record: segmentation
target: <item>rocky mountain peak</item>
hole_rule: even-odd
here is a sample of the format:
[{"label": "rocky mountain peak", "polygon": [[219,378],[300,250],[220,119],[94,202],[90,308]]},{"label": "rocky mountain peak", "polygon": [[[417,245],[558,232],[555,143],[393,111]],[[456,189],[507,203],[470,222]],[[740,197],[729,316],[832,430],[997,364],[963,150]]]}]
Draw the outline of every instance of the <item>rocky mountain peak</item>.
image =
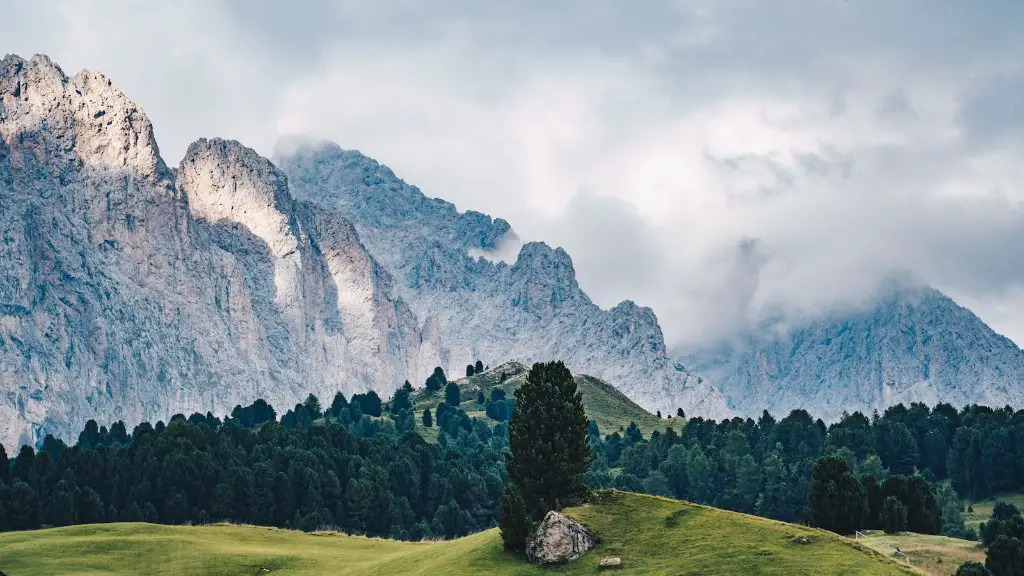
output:
[{"label": "rocky mountain peak", "polygon": [[193,215],[213,222],[224,220],[244,225],[253,233],[269,243],[280,233],[288,231],[293,208],[293,202],[285,175],[267,159],[260,156],[253,150],[236,141],[215,139],[199,139],[189,147],[177,173],[179,186],[186,195]]},{"label": "rocky mountain peak", "polygon": [[590,304],[589,299],[579,288],[571,258],[565,250],[560,247],[554,249],[542,242],[529,242],[522,247],[516,262],[511,268],[509,276],[518,286],[518,292],[512,305],[528,310],[537,311],[541,310],[550,311],[568,301],[579,300]]},{"label": "rocky mountain peak", "polygon": [[[12,147],[24,152],[32,152],[36,159],[50,164],[61,161],[67,168],[83,167],[96,170],[125,170],[150,181],[167,179],[170,174],[160,157],[151,122],[138,105],[132,101],[104,75],[86,69],[69,79],[58,65],[45,56],[37,55],[28,60],[9,54],[0,64],[0,120],[5,126],[4,138]],[[14,153],[14,161],[30,161],[26,155]]]}]

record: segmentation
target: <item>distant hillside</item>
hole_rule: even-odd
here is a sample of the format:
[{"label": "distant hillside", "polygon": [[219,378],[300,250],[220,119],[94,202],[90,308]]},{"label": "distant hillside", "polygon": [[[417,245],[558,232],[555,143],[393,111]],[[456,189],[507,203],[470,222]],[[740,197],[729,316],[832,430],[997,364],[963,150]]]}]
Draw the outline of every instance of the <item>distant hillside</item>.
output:
[{"label": "distant hillside", "polygon": [[221,525],[193,527],[144,524],[105,524],[0,534],[0,568],[14,576],[121,574],[146,574],[156,576],[267,574],[295,576],[330,574],[398,576],[436,574],[452,575],[595,574],[601,556],[620,556],[625,567],[617,574],[785,575],[896,575],[913,573],[844,537],[813,529],[655,497],[621,493],[604,493],[598,503],[568,510],[569,514],[588,525],[600,539],[600,546],[568,565],[554,568],[534,566],[503,552],[497,528],[449,542],[408,543],[327,533],[312,534],[256,527]]},{"label": "distant hillside", "polygon": [[[682,425],[673,419],[660,419],[631,400],[612,385],[597,378],[583,374],[574,374],[574,378],[583,397],[584,408],[589,418],[596,421],[602,434],[609,434],[634,422],[639,426],[647,437],[653,430],[662,430],[675,422],[676,429]],[[488,398],[492,389],[499,386],[506,391],[508,398],[512,398],[516,389],[524,383],[528,368],[519,362],[508,362],[481,373],[455,380],[462,390],[462,407],[470,416],[485,417],[483,406],[474,402],[481,391]],[[424,408],[433,408],[444,399],[443,390],[433,394],[423,390],[415,392],[414,403],[418,417]]]},{"label": "distant hillside", "polygon": [[716,383],[737,413],[755,417],[766,409],[780,417],[798,406],[831,421],[839,418],[843,411],[869,413],[900,402],[949,403],[958,408],[973,403],[994,407],[1024,407],[1024,352],[1008,339],[994,332],[977,316],[937,290],[898,279],[882,289],[872,307],[828,315],[802,325],[769,328],[706,349],[689,351],[678,360],[687,370],[704,375]]}]

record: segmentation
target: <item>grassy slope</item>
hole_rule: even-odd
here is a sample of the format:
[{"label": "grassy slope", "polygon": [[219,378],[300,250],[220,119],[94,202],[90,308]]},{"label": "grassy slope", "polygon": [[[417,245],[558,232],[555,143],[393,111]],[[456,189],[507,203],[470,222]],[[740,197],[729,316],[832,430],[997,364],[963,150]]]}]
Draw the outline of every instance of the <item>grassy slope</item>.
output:
[{"label": "grassy slope", "polygon": [[[503,552],[496,528],[451,542],[407,543],[334,534],[312,534],[264,528],[227,525],[189,527],[136,524],[108,524],[0,534],[0,568],[12,576],[63,574],[70,576],[112,574],[187,575],[335,574],[403,576],[407,575],[530,574],[593,574],[601,556],[614,555],[623,558],[624,568],[619,574],[784,575],[891,575],[912,573],[847,539],[826,532],[650,496],[606,492],[600,502],[568,511],[589,526],[601,540],[601,546],[569,565],[550,568],[532,566]],[[671,515],[676,519],[673,528],[665,520]],[[811,543],[797,541],[806,536]]]},{"label": "grassy slope", "polygon": [[893,555],[893,548],[898,547],[901,552],[906,554],[912,564],[933,576],[952,576],[960,565],[969,561],[984,563],[985,553],[979,543],[941,536],[910,533],[891,535],[878,531],[870,531],[857,541],[887,556]]},{"label": "grassy slope", "polygon": [[977,529],[981,522],[985,522],[990,519],[995,505],[997,502],[1001,501],[1013,504],[1019,509],[1024,510],[1024,493],[1004,493],[985,500],[972,502],[970,503],[974,511],[965,513],[965,520],[968,527],[972,526]]},{"label": "grassy slope", "polygon": [[[589,418],[597,421],[602,434],[610,434],[634,420],[647,437],[654,429],[663,431],[666,426],[673,425],[678,429],[680,423],[673,419],[661,420],[632,401],[610,384],[589,376],[577,374],[575,378],[583,399],[584,407]],[[477,394],[482,391],[487,398],[492,388],[500,385],[509,396],[524,382],[527,368],[520,364],[511,362],[477,375],[456,380],[462,390],[460,407],[469,415],[484,418],[483,406],[476,404]],[[424,408],[434,409],[445,397],[441,391],[431,394],[418,392],[414,398],[414,406],[418,418]],[[508,376],[503,385],[500,379],[503,372]]]}]

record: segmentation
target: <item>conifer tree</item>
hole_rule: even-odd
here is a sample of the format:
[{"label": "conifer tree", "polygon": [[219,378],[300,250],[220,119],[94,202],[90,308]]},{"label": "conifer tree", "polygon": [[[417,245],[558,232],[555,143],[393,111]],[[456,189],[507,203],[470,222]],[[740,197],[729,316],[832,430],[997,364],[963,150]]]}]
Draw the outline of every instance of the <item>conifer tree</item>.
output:
[{"label": "conifer tree", "polygon": [[445,389],[445,403],[451,406],[458,406],[461,401],[461,394],[459,386],[453,382],[450,382]]},{"label": "conifer tree", "polygon": [[588,492],[584,476],[593,459],[587,433],[589,423],[583,408],[582,397],[569,370],[560,362],[534,364],[524,383],[516,392],[516,407],[509,425],[509,440],[510,452],[507,457],[507,468],[511,482],[515,484],[521,494],[528,516],[539,521],[547,511],[581,502]]}]

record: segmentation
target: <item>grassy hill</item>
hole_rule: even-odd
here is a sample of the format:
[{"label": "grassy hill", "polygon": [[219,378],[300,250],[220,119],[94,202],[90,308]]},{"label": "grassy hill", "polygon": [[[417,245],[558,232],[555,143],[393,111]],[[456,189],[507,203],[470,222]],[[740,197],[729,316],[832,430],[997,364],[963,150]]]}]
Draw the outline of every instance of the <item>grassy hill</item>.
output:
[{"label": "grassy hill", "polygon": [[600,557],[611,555],[622,557],[624,568],[619,574],[712,575],[893,575],[914,573],[848,539],[827,532],[651,496],[606,492],[595,503],[568,510],[569,514],[588,525],[602,541],[596,549],[568,565],[546,568],[531,565],[502,551],[499,533],[494,529],[449,542],[408,543],[327,533],[314,534],[247,526],[221,525],[191,527],[125,523],[94,525],[0,534],[0,568],[10,576],[130,574],[165,575],[384,575],[388,576],[493,574],[500,575],[563,574],[595,574]]},{"label": "grassy hill", "polygon": [[[662,430],[671,423],[680,428],[680,421],[661,419],[645,410],[608,383],[593,377],[581,374],[573,374],[582,396],[585,410],[589,418],[597,422],[602,434],[609,434],[635,421],[647,437],[653,430]],[[505,390],[510,399],[517,388],[523,384],[528,368],[518,362],[508,362],[479,374],[455,380],[461,390],[461,407],[468,415],[485,418],[484,407],[474,402],[481,391],[488,398],[492,388],[499,387]],[[413,400],[417,415],[425,408],[434,409],[444,398],[443,391],[432,393],[418,390]]]}]

